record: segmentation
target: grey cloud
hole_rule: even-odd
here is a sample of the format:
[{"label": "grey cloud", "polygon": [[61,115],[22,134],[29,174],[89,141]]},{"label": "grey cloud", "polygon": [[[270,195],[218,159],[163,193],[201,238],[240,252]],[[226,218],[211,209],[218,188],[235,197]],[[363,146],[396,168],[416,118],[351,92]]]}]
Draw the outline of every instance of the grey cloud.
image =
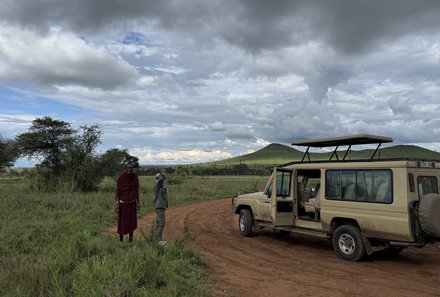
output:
[{"label": "grey cloud", "polygon": [[[128,3],[115,0],[88,1],[84,0],[69,0],[61,2],[53,0],[36,0],[31,2],[23,0],[7,0],[0,14],[1,19],[35,29],[47,30],[53,26],[63,26],[80,34],[91,34],[103,30],[112,30],[130,24],[147,24],[164,30],[177,38],[191,40],[208,47],[214,46],[216,40],[222,40],[256,56],[257,60],[264,53],[268,51],[278,57],[277,52],[286,47],[299,46],[309,42],[314,42],[334,50],[334,63],[338,64],[345,53],[365,55],[370,49],[385,46],[410,34],[427,34],[436,30],[440,25],[440,2],[433,0],[412,1],[408,0],[386,0],[360,1],[340,0],[326,1],[310,0],[282,1],[248,0],[234,1],[228,0],[220,2],[203,0],[183,1],[155,1],[135,0]],[[350,72],[327,61],[324,67],[317,65],[311,65],[301,72],[310,88],[310,97],[319,101],[326,98],[328,90],[349,76]],[[254,69],[256,75],[264,75],[275,76],[279,73],[298,70],[294,68],[273,67],[261,64]],[[213,69],[212,61],[203,60],[202,56],[193,55],[191,61],[201,61],[206,67],[193,67],[186,76],[203,75]],[[431,66],[427,66],[419,69],[407,69],[416,75]],[[429,70],[434,75],[440,76],[436,67]],[[193,46],[190,51],[197,51],[200,46]],[[185,61],[182,57],[179,62],[184,65]],[[114,84],[110,76],[109,84]],[[348,62],[344,67],[350,67]]]},{"label": "grey cloud", "polygon": [[419,34],[431,33],[436,31],[440,24],[440,2],[433,0],[411,1],[410,0],[404,1],[394,0],[358,1],[340,0],[338,1],[326,1],[324,5],[320,5],[321,11],[321,15],[327,15],[327,21],[322,28],[328,35],[327,40],[333,47],[338,48],[348,53],[357,52],[362,52],[368,48],[380,46],[384,44],[388,44],[400,38],[414,33]]},{"label": "grey cloud", "polygon": [[222,122],[215,122],[210,125],[209,126],[209,127],[211,130],[217,132],[226,130],[225,129],[225,128]]},{"label": "grey cloud", "polygon": [[228,125],[223,133],[227,138],[234,139],[253,139],[255,136],[255,131],[253,128],[243,124],[237,124],[233,125]]},{"label": "grey cloud", "polygon": [[213,39],[219,36],[230,43],[252,52],[306,42],[310,40],[325,40],[331,47],[348,52],[361,52],[366,48],[390,41],[412,33],[421,34],[437,30],[440,24],[440,2],[433,0],[412,1],[408,0],[386,0],[358,1],[344,0],[322,1],[315,0],[279,1],[251,0],[217,2],[217,1],[155,1],[135,0],[128,3],[115,0],[87,1],[70,0],[61,2],[55,0],[45,1],[6,0],[0,13],[1,19],[21,24],[28,27],[47,29],[53,24],[60,24],[84,32],[90,32],[111,26],[116,23],[126,23],[135,20],[159,25],[166,29],[178,30],[191,37],[197,39],[197,35],[201,35],[205,38],[210,35]]},{"label": "grey cloud", "polygon": [[76,64],[74,69],[54,69],[51,71],[42,72],[38,73],[38,70],[33,73],[36,82],[45,85],[78,85],[93,88],[97,88],[109,90],[129,84],[137,76],[135,71],[127,67],[118,67],[114,64],[111,65],[107,64],[103,64],[96,61],[88,61],[91,62],[80,65]]},{"label": "grey cloud", "polygon": [[393,97],[395,98],[390,99],[388,102],[389,105],[394,114],[398,115],[399,114],[407,114],[411,112],[412,110],[409,104],[408,99],[404,99]]},{"label": "grey cloud", "polygon": [[309,87],[309,92],[311,99],[315,100],[320,101],[327,98],[327,94],[329,89],[344,81],[350,77],[350,71],[341,67],[329,66],[331,67],[323,67],[318,68],[317,73],[313,73],[305,76],[305,81]]}]

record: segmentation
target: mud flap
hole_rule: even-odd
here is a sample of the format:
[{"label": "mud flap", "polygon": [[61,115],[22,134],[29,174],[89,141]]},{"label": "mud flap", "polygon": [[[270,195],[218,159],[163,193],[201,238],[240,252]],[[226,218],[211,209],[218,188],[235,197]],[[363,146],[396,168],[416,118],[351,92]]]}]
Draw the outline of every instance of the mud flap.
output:
[{"label": "mud flap", "polygon": [[375,250],[372,246],[369,240],[365,237],[363,233],[361,231],[361,234],[366,250],[367,255],[370,256]]}]

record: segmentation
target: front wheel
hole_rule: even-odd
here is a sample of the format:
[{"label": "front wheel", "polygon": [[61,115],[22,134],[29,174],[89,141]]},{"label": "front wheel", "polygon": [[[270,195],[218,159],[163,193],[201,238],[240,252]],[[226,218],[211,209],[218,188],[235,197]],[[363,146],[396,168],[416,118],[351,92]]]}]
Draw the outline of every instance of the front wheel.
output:
[{"label": "front wheel", "polygon": [[358,261],[362,259],[366,254],[366,250],[364,242],[360,231],[357,227],[350,225],[342,225],[335,230],[332,240],[333,246],[337,256],[342,259],[350,261]]},{"label": "front wheel", "polygon": [[243,236],[247,237],[251,235],[252,233],[253,224],[252,221],[252,215],[250,210],[248,209],[242,209],[240,212],[239,219],[239,223],[240,235]]}]

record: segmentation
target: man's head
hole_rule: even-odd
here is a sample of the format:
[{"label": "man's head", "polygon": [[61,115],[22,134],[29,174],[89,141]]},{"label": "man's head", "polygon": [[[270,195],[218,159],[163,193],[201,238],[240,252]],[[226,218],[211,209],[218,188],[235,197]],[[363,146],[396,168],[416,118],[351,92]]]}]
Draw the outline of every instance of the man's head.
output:
[{"label": "man's head", "polygon": [[134,167],[132,163],[127,163],[126,166],[126,171],[128,172],[132,172],[133,171],[133,167]]}]

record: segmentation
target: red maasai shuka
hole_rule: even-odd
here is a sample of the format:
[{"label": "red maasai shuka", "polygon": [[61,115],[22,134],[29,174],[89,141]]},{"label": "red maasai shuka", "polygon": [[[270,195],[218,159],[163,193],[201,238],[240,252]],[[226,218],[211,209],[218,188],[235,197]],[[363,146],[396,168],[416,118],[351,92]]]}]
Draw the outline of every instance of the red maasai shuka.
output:
[{"label": "red maasai shuka", "polygon": [[129,173],[125,172],[118,178],[117,183],[116,196],[119,202],[118,205],[118,234],[127,234],[133,231],[137,228],[137,202],[139,195],[139,180],[137,175],[133,173]]}]

